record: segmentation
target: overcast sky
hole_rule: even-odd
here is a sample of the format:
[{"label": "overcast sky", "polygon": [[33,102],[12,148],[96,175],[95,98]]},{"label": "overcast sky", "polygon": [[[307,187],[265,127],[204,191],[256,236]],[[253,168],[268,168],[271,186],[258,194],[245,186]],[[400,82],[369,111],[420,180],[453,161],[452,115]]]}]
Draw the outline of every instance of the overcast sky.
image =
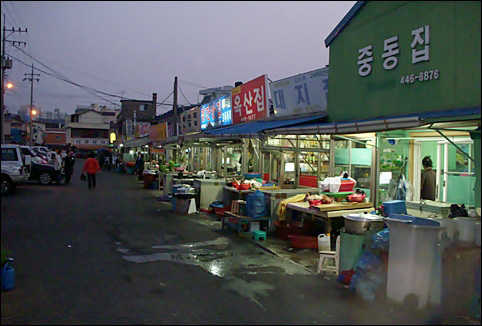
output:
[{"label": "overcast sky", "polygon": [[[99,104],[118,109],[120,97],[142,100],[152,100],[152,93],[158,93],[158,104],[168,97],[173,91],[175,75],[179,79],[178,104],[198,103],[203,97],[198,95],[201,88],[233,85],[237,81],[247,82],[265,73],[273,81],[324,67],[329,63],[329,51],[324,44],[325,39],[357,1],[307,1],[281,2],[277,1],[255,2],[234,1],[168,2],[117,1],[107,2],[85,1],[1,1],[1,11],[6,17],[6,29],[28,28],[28,33],[7,33],[7,41],[25,41],[27,45],[18,49],[7,43],[6,52],[12,58],[13,68],[7,72],[7,79],[15,84],[15,88],[6,92],[5,104],[11,112],[16,112],[21,106],[30,104],[30,83],[23,80],[30,71],[32,62],[40,80],[34,83],[33,103],[46,112],[57,108],[66,113],[73,113],[77,105]],[[161,106],[156,114],[171,110],[172,106]],[[62,80],[86,87],[89,91]],[[165,103],[172,104],[172,94]],[[97,94],[93,90],[112,95]]]}]

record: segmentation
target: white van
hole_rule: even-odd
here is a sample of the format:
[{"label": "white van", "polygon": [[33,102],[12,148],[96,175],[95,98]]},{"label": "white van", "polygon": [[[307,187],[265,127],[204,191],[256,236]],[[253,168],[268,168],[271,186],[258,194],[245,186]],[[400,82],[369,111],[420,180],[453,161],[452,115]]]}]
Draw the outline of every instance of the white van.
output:
[{"label": "white van", "polygon": [[28,166],[30,166],[31,162],[30,156],[24,156],[21,149],[20,145],[6,144],[1,144],[1,195],[13,193],[17,185],[27,183],[29,176]]}]

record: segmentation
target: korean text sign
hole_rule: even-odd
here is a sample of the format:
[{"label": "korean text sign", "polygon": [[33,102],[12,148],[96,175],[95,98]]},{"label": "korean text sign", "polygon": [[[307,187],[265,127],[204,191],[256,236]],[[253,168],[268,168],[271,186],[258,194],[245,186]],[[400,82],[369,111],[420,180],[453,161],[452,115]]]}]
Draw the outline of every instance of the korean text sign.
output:
[{"label": "korean text sign", "polygon": [[233,124],[243,123],[269,117],[269,110],[267,92],[267,75],[263,75],[235,88],[231,91],[232,95],[232,106]]},{"label": "korean text sign", "polygon": [[304,113],[327,112],[328,68],[323,68],[313,71],[272,82],[269,85],[274,107],[275,116],[284,116]]},{"label": "korean text sign", "polygon": [[201,129],[203,130],[211,128],[216,127],[226,126],[232,124],[232,116],[231,99],[229,95],[225,95],[211,102],[205,104],[201,106]]}]

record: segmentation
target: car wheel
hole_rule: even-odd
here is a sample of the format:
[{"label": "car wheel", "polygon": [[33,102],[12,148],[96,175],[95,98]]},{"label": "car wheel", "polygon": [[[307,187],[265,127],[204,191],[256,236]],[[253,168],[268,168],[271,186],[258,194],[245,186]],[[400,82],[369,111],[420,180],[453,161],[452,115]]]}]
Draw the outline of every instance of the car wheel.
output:
[{"label": "car wheel", "polygon": [[44,185],[47,185],[51,183],[52,179],[51,174],[49,172],[45,171],[46,172],[41,172],[40,176],[39,177],[39,182]]},{"label": "car wheel", "polygon": [[12,193],[14,189],[14,185],[12,181],[11,181],[9,177],[2,175],[1,178],[1,195],[4,195]]}]

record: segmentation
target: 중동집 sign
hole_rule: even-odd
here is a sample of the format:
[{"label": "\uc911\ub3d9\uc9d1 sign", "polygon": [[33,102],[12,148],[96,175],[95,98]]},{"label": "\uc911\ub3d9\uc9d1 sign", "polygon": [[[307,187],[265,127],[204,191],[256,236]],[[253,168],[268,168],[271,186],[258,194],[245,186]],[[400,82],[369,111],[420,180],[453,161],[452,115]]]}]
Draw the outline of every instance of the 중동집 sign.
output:
[{"label": "\uc911\ub3d9\uc9d1 sign", "polygon": [[313,113],[326,112],[327,108],[328,74],[328,68],[323,68],[313,71],[272,82],[269,84],[274,110],[275,116],[285,116],[304,113]]},{"label": "\uc911\ub3d9\uc9d1 sign", "polygon": [[267,91],[267,75],[263,75],[235,88],[231,92],[232,108],[232,114],[233,124],[243,123],[269,117],[269,111]]},{"label": "\uc911\ub3d9\uc9d1 sign", "polygon": [[226,126],[232,124],[232,115],[231,100],[230,96],[226,95],[219,98],[211,102],[205,104],[201,106],[201,129],[204,130],[216,127]]}]

